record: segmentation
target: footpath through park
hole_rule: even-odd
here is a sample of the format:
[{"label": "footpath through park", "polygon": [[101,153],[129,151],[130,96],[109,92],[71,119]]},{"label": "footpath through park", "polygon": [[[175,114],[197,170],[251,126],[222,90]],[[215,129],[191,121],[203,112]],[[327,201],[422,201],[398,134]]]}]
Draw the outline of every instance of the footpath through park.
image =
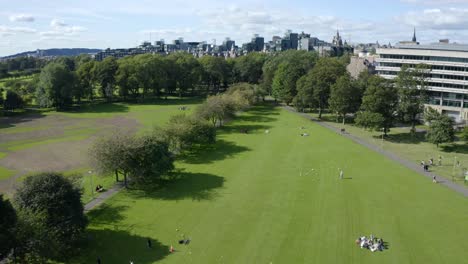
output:
[{"label": "footpath through park", "polygon": [[86,212],[87,212],[97,207],[103,203],[105,201],[114,195],[118,192],[123,188],[123,184],[121,183],[116,183],[113,187],[100,194],[100,195],[92,199],[90,202],[85,205],[84,210]]},{"label": "footpath through park", "polygon": [[348,133],[341,133],[341,129],[328,124],[321,121],[305,113],[299,113],[293,108],[289,106],[284,106],[283,108],[290,112],[298,114],[316,123],[321,126],[331,130],[337,133],[339,133],[355,142],[385,156],[422,175],[428,178],[432,181],[432,177],[436,176],[438,180],[438,183],[443,185],[467,197],[468,197],[468,189],[463,186],[450,181],[436,174],[429,172],[422,171],[421,167],[419,165],[398,156],[393,153],[386,151],[380,147],[374,144],[368,142],[359,137],[353,135]]}]

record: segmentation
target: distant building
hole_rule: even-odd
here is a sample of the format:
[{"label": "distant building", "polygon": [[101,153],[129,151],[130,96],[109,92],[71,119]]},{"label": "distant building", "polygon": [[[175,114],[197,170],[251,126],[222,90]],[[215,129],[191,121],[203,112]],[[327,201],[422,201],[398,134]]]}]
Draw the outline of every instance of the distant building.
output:
[{"label": "distant building", "polygon": [[468,121],[468,45],[450,44],[447,39],[435,44],[423,45],[418,44],[415,33],[411,42],[401,42],[391,48],[378,48],[377,53],[379,56],[376,60],[378,64],[376,70],[379,75],[387,79],[394,79],[397,75],[403,65],[407,65],[413,67],[418,64],[423,64],[428,65],[430,69],[427,74],[427,88],[429,91],[429,100],[426,105],[450,116],[457,122]]}]

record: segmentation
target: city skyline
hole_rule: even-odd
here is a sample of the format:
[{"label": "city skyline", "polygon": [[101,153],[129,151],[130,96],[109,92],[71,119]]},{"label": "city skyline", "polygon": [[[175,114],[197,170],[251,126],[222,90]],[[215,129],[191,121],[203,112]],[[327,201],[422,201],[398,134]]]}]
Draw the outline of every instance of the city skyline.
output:
[{"label": "city skyline", "polygon": [[60,1],[12,1],[0,0],[2,8],[0,12],[0,56],[10,55],[15,53],[29,50],[53,48],[127,48],[136,46],[143,41],[164,39],[168,41],[181,37],[188,41],[204,41],[221,43],[228,36],[238,44],[248,42],[255,33],[259,34],[267,40],[276,35],[282,36],[287,29],[297,32],[303,31],[329,42],[338,28],[344,39],[356,43],[378,42],[382,44],[411,39],[413,27],[418,30],[418,39],[422,42],[435,42],[441,38],[449,38],[451,42],[468,43],[468,0],[420,0],[378,1],[363,0],[357,4],[333,0],[325,2],[313,1],[257,1],[220,1],[204,0],[193,3],[176,0],[169,3],[160,1],[140,1],[136,2],[106,1],[93,2],[88,0],[64,4]]}]

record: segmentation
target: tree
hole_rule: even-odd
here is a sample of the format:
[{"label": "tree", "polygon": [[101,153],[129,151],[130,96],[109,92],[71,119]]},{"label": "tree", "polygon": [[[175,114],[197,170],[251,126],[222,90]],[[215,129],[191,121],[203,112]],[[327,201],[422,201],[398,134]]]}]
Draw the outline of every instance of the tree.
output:
[{"label": "tree", "polygon": [[218,95],[214,96],[211,96],[206,99],[206,101],[197,108],[195,113],[196,117],[209,121],[213,124],[214,127],[218,126],[222,126],[225,119],[234,115],[236,111],[236,106],[232,100],[227,96]]},{"label": "tree", "polygon": [[198,83],[200,81],[202,69],[200,64],[198,60],[194,58],[191,54],[185,53],[173,53],[168,56],[174,59],[176,63],[179,73],[178,71],[177,81],[179,97],[183,95],[181,94],[189,90],[193,91],[195,87]]},{"label": "tree", "polygon": [[356,119],[356,124],[363,127],[378,130],[383,129],[384,134],[386,135],[392,125],[394,120],[398,102],[398,95],[394,86],[386,80],[378,76],[373,76],[369,79],[369,83],[362,99],[362,104],[360,110],[357,114]]},{"label": "tree", "polygon": [[125,98],[125,97],[129,95],[133,97],[137,96],[139,92],[139,84],[137,70],[137,66],[135,62],[135,57],[125,57],[118,61],[118,69],[116,75],[116,83],[119,87],[119,95]]},{"label": "tree", "polygon": [[103,173],[114,173],[116,181],[119,182],[119,174],[122,174],[124,178],[124,183],[127,188],[127,176],[131,169],[129,163],[131,156],[131,146],[134,142],[132,135],[126,132],[117,132],[99,138],[94,142],[89,152],[91,162],[98,172]]},{"label": "tree", "polygon": [[4,95],[3,97],[4,89],[2,88],[0,88],[0,106],[4,107],[3,106],[4,102]]},{"label": "tree", "polygon": [[435,144],[438,149],[439,144],[453,142],[455,139],[454,123],[453,119],[448,116],[444,114],[439,113],[431,108],[428,108],[425,119],[430,124],[429,129],[426,135],[427,140],[431,143]]},{"label": "tree", "polygon": [[252,52],[244,56],[237,58],[233,69],[235,78],[234,78],[236,82],[246,82],[256,84],[260,82],[262,74],[262,68],[265,62],[266,58],[266,54],[257,52]]},{"label": "tree", "polygon": [[73,101],[72,97],[75,86],[75,76],[65,65],[58,63],[50,63],[45,67],[43,69],[39,77],[39,82],[36,93],[38,104],[42,107],[55,107],[58,109],[63,109],[71,105]]},{"label": "tree", "polygon": [[410,68],[406,65],[403,65],[395,80],[395,85],[398,90],[399,98],[398,111],[403,120],[411,123],[411,133],[415,134],[415,127],[418,121],[418,115],[424,112],[424,104],[427,100],[426,81],[425,75],[427,66],[420,64],[414,68]]},{"label": "tree", "polygon": [[109,101],[113,95],[115,81],[115,77],[118,67],[117,60],[113,57],[106,57],[103,61],[95,63],[93,71],[93,75],[95,80],[100,84],[101,92],[102,96],[104,96]]},{"label": "tree", "polygon": [[[55,259],[62,260],[66,257],[75,252],[76,245],[82,240],[87,223],[87,219],[83,212],[84,208],[81,199],[81,191],[62,175],[57,173],[43,173],[26,178],[23,184],[17,191],[15,195],[15,202],[19,210],[22,214],[23,221],[30,223],[29,227],[31,232],[27,237],[25,236],[26,241],[19,241],[17,252],[27,252],[36,254],[44,259]],[[23,218],[25,215],[27,219]]]},{"label": "tree", "polygon": [[130,147],[130,156],[128,160],[129,175],[134,182],[138,184],[143,184],[155,182],[168,172],[174,169],[174,159],[172,154],[169,150],[169,144],[156,133],[148,134],[141,136],[135,138],[132,145]]},{"label": "tree", "polygon": [[282,62],[279,66],[276,72],[273,80],[272,89],[272,93],[275,99],[278,99],[284,102],[288,105],[292,102],[297,93],[296,84],[299,78],[305,74],[304,69],[297,64],[293,62]]},{"label": "tree", "polygon": [[227,63],[225,59],[220,57],[204,56],[199,59],[200,65],[201,65],[203,70],[201,79],[208,88],[212,88],[214,93],[218,93],[222,83],[229,78]]},{"label": "tree", "polygon": [[4,199],[2,194],[0,194],[0,261],[4,259],[11,251],[14,247],[15,243],[15,231],[17,220],[17,216],[15,211],[9,200]]},{"label": "tree", "polygon": [[77,81],[77,85],[81,89],[77,89],[74,93],[74,97],[78,99],[84,97],[88,98],[92,100],[93,99],[94,91],[94,82],[93,69],[95,66],[95,62],[94,60],[86,62],[80,63],[78,68],[76,72]]},{"label": "tree", "polygon": [[7,90],[4,102],[3,101],[3,106],[4,110],[9,110],[11,111],[16,109],[23,108],[24,104],[23,100],[20,95],[19,96],[16,92],[9,90]]},{"label": "tree", "polygon": [[355,113],[359,109],[361,102],[362,96],[361,91],[358,86],[354,83],[348,75],[344,75],[338,79],[336,83],[331,86],[331,91],[329,101],[329,106],[331,111],[335,112],[338,116],[342,118],[343,125],[345,122],[346,114],[351,113]]},{"label": "tree", "polygon": [[205,121],[184,115],[176,115],[171,117],[168,124],[163,132],[163,136],[168,143],[171,151],[178,153],[182,151],[191,149],[193,145],[204,145],[211,144],[215,143],[216,139],[216,128]]},{"label": "tree", "polygon": [[331,86],[342,76],[346,73],[346,69],[345,65],[340,62],[337,58],[324,57],[319,59],[317,63],[314,67],[310,72],[310,80],[312,84],[313,88],[313,93],[312,95],[318,109],[319,113],[319,119],[322,115],[322,111],[328,107],[328,98],[329,100]]},{"label": "tree", "polygon": [[313,83],[311,79],[311,76],[310,71],[308,74],[304,75],[298,80],[296,84],[297,88],[297,95],[293,98],[293,103],[298,111],[304,112],[306,107],[307,108],[311,108],[314,104],[315,106],[313,95]]}]

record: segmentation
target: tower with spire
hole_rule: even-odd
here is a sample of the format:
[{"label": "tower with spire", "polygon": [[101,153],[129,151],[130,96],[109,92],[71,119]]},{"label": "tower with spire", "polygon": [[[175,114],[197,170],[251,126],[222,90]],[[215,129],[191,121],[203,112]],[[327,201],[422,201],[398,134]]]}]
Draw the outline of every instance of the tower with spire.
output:
[{"label": "tower with spire", "polygon": [[341,47],[343,46],[343,42],[341,37],[339,33],[339,30],[337,30],[336,36],[333,37],[333,39],[332,43],[334,46]]},{"label": "tower with spire", "polygon": [[416,30],[414,26],[414,31],[413,35],[412,42],[416,42],[415,43],[417,42],[416,34]]}]

